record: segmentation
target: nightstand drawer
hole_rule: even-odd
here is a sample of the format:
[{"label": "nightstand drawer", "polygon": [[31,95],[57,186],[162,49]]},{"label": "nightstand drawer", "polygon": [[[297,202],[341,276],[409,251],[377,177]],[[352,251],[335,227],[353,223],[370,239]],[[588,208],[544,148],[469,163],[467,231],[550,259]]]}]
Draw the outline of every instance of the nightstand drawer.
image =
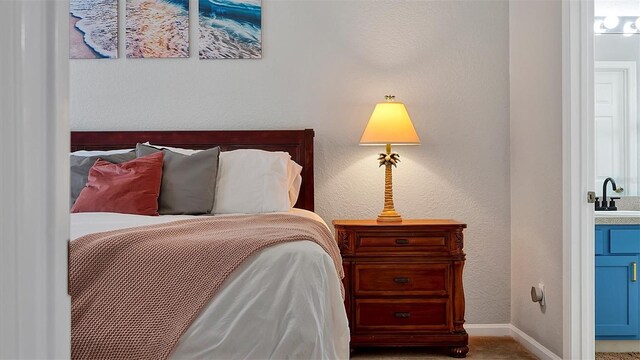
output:
[{"label": "nightstand drawer", "polygon": [[445,296],[449,294],[450,272],[450,265],[447,263],[390,263],[382,264],[378,263],[372,264],[368,263],[366,264],[355,264],[354,271],[355,275],[354,292],[356,296],[379,295],[432,296]]},{"label": "nightstand drawer", "polygon": [[401,253],[449,251],[449,233],[445,231],[434,231],[432,232],[408,233],[384,233],[380,232],[372,233],[357,233],[355,241],[355,250],[356,254],[372,253],[374,254],[383,253],[388,254]]},{"label": "nightstand drawer", "polygon": [[355,327],[356,331],[361,330],[386,330],[397,331],[408,330],[439,330],[448,329],[450,325],[448,318],[449,309],[448,300],[443,298],[437,299],[399,299],[395,300],[379,299],[356,299],[355,305],[356,309],[356,320]]}]

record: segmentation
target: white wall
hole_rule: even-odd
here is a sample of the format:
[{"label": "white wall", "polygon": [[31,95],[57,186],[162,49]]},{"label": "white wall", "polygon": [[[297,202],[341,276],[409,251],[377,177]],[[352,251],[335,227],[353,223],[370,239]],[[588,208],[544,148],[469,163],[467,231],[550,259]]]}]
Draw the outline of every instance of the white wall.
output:
[{"label": "white wall", "polygon": [[[511,323],[558,355],[562,355],[563,346],[562,271],[562,92],[562,16],[560,0],[544,1],[510,1],[510,140],[511,162]],[[542,309],[530,300],[530,287],[540,282],[545,284],[546,309]]]},{"label": "white wall", "polygon": [[[316,129],[316,210],[327,222],[337,218],[374,218],[382,208],[384,176],[375,159],[381,148],[357,146],[359,139],[375,103],[390,93],[405,102],[423,142],[419,147],[396,147],[402,160],[394,175],[396,208],[404,217],[454,218],[467,223],[465,283],[468,323],[508,323],[510,319],[509,137],[508,8],[507,1],[439,2],[413,1],[288,1],[264,0],[263,5],[263,60],[197,60],[194,40],[190,59],[128,60],[75,60],[71,62],[72,130],[270,129],[309,128]],[[197,39],[197,27],[191,26],[191,39]]]}]

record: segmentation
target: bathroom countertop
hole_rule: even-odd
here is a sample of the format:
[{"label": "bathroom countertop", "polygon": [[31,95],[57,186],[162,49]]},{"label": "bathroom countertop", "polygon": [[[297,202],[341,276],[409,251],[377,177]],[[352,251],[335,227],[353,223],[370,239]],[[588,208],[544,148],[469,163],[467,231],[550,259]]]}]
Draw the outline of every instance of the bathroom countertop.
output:
[{"label": "bathroom countertop", "polygon": [[611,216],[613,217],[595,217],[595,224],[620,224],[622,225],[627,224],[631,225],[632,224],[640,224],[640,217],[615,217]]},{"label": "bathroom countertop", "polygon": [[[640,224],[640,216],[616,216],[616,212],[615,211],[611,212],[596,212],[595,220],[595,224]],[[617,201],[618,205],[618,210],[622,212],[635,211],[640,211],[640,197],[633,196],[635,197],[623,197]]]}]

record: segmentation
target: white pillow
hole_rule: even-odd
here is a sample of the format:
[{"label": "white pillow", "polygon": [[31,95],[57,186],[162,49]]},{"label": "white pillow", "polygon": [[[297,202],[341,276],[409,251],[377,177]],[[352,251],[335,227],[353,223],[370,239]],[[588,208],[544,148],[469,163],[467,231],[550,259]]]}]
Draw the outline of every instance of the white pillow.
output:
[{"label": "white pillow", "polygon": [[96,156],[100,156],[127,153],[131,151],[135,151],[135,149],[116,149],[114,150],[95,150],[91,151],[87,150],[81,150],[70,153],[70,155],[81,156],[85,157]]},{"label": "white pillow", "polygon": [[304,168],[292,160],[289,160],[288,173],[288,192],[290,201],[290,205],[292,208],[296,204],[300,191],[302,180],[301,171]]},{"label": "white pillow", "polygon": [[241,213],[247,214],[289,211],[290,207],[288,167],[290,158],[289,154],[285,152],[273,152],[251,149],[236,150],[224,152],[220,154],[213,213],[218,214]]},{"label": "white pillow", "polygon": [[146,145],[160,149],[166,149],[171,151],[177,153],[185,155],[191,155],[199,152],[203,150],[200,150],[190,149],[178,148],[167,146],[150,144],[149,142],[145,142],[144,145]]}]

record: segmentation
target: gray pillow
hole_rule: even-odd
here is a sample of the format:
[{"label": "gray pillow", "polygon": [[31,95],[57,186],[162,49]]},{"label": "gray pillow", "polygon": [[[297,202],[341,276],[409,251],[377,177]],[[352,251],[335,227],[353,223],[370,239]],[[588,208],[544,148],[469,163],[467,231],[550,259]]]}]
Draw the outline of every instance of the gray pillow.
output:
[{"label": "gray pillow", "polygon": [[149,155],[162,150],[164,154],[162,180],[159,201],[159,211],[161,215],[189,214],[189,215],[210,213],[213,207],[220,149],[219,147],[198,152],[191,155],[180,154],[166,149],[160,149],[142,144],[137,144],[136,153],[138,157]]},{"label": "gray pillow", "polygon": [[91,168],[98,159],[101,159],[113,163],[120,163],[132,160],[136,158],[136,154],[133,150],[127,153],[95,156],[82,156],[70,155],[70,208],[72,207],[83,188],[85,187],[88,180],[88,175]]}]

